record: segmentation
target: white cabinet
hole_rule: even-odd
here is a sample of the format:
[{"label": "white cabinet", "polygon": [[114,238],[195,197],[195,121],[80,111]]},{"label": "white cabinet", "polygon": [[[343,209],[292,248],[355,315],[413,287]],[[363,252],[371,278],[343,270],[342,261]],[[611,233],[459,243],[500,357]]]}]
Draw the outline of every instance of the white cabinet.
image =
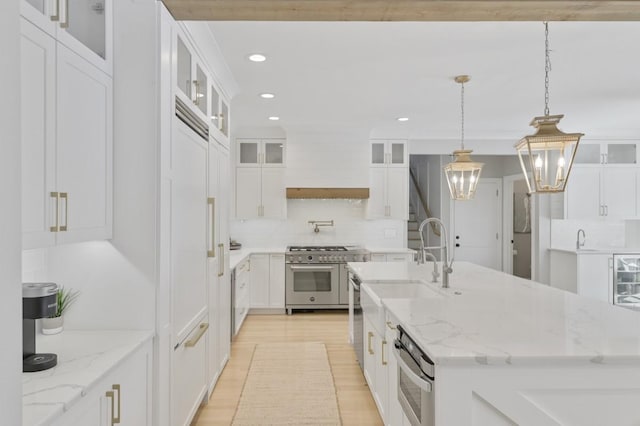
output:
[{"label": "white cabinet", "polygon": [[637,155],[638,141],[608,141],[604,142],[598,141],[586,141],[584,140],[580,142],[574,158],[574,164],[581,165],[596,165],[600,164],[617,165],[625,165],[638,164]]},{"label": "white cabinet", "polygon": [[229,150],[230,145],[229,138],[229,128],[230,122],[228,102],[225,98],[221,90],[215,85],[211,83],[209,96],[210,98],[210,107],[209,114],[211,122],[210,129],[210,134],[215,136],[216,140]]},{"label": "white cabinet", "polygon": [[240,167],[281,167],[285,165],[285,139],[237,139],[237,165]]},{"label": "white cabinet", "polygon": [[408,157],[407,140],[370,140],[370,165],[373,167],[408,167]]},{"label": "white cabinet", "polygon": [[84,426],[88,425],[103,426],[110,426],[114,424],[119,424],[123,426],[151,426],[152,395],[151,391],[152,375],[152,353],[151,342],[149,341],[126,358],[112,370],[91,387],[85,395],[59,418],[53,422],[51,426]]},{"label": "white cabinet", "polygon": [[370,170],[370,197],[367,202],[367,217],[370,219],[393,219],[408,220],[408,210],[409,172],[407,167],[372,167]]},{"label": "white cabinet", "polygon": [[285,273],[284,254],[255,254],[251,256],[251,308],[270,308],[285,309]]},{"label": "white cabinet", "polygon": [[178,33],[175,38],[174,52],[176,53],[175,93],[200,119],[207,123],[211,122],[211,117],[208,112],[210,104],[209,84],[210,80],[203,65],[194,53],[190,45],[185,41],[186,37],[182,34]]},{"label": "white cabinet", "polygon": [[111,238],[112,230],[112,82],[110,77],[27,21],[21,20],[21,40],[22,146],[23,249],[45,247],[60,243],[76,242]]},{"label": "white cabinet", "polygon": [[607,302],[613,303],[613,254],[608,254],[583,252],[577,254],[569,251],[551,250],[550,257],[550,286],[568,291],[587,297]]},{"label": "white cabinet", "polygon": [[[393,426],[401,426],[405,417],[403,410],[399,402],[397,392],[398,384],[398,371],[397,360],[393,354],[394,348],[394,342],[397,337],[397,328],[398,322],[396,318],[387,311],[386,316],[387,322],[387,326],[385,330],[385,339],[388,344],[384,347],[387,351],[386,356],[387,364],[387,387],[388,391],[387,398],[388,402],[386,424]],[[410,423],[406,423],[408,426]]]},{"label": "white cabinet", "polygon": [[629,219],[637,216],[636,205],[637,201],[638,169],[634,167],[582,166],[574,166],[568,186],[566,195],[567,203],[567,219],[591,219],[596,218]]},{"label": "white cabinet", "polygon": [[364,314],[363,319],[363,327],[364,363],[363,372],[381,417],[386,425],[387,421],[388,391],[388,373],[389,345],[385,337],[380,335],[375,328],[368,317]]},{"label": "white cabinet", "polygon": [[286,218],[286,196],[284,179],[285,175],[285,168],[238,167],[236,170],[236,217],[239,219],[248,219],[261,217],[270,218]]},{"label": "white cabinet", "polygon": [[112,35],[113,22],[112,13],[112,0],[85,1],[69,0],[58,0],[54,1],[40,0],[21,0],[21,15],[95,66],[107,74],[112,75],[113,60]]},{"label": "white cabinet", "polygon": [[233,331],[234,335],[238,333],[249,310],[251,302],[251,261],[249,257],[235,267],[234,308],[234,329]]},{"label": "white cabinet", "polygon": [[371,259],[370,260],[374,262],[410,262],[414,261],[414,253],[410,252],[370,252]]},{"label": "white cabinet", "polygon": [[251,256],[251,308],[263,308],[268,307],[269,303],[269,254],[255,254]]}]

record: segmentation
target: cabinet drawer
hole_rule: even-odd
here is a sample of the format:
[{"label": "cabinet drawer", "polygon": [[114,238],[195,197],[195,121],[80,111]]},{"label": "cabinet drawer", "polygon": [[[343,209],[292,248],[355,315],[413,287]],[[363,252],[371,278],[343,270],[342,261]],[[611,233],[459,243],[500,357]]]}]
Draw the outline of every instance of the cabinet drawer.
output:
[{"label": "cabinet drawer", "polygon": [[172,362],[172,414],[173,418],[171,424],[178,425],[188,424],[196,412],[206,391],[206,361],[208,330],[202,330],[209,325],[204,321],[199,323],[189,334],[185,340],[174,350]]}]

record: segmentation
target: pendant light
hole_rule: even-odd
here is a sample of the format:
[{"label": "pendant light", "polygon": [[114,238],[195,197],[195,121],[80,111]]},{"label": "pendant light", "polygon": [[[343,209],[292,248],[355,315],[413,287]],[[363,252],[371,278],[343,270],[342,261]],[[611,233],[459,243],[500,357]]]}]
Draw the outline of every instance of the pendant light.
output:
[{"label": "pendant light", "polygon": [[473,199],[483,165],[482,163],[472,161],[470,155],[473,150],[465,150],[464,145],[464,86],[471,78],[467,75],[455,76],[455,82],[461,84],[461,149],[453,151],[454,161],[444,166],[444,170],[450,192],[451,198],[455,200],[469,200]]},{"label": "pendant light", "polygon": [[584,134],[580,133],[565,133],[558,129],[557,125],[564,115],[549,115],[549,74],[550,68],[548,30],[548,23],[544,21],[545,31],[545,105],[544,116],[535,117],[530,124],[538,130],[535,134],[524,137],[515,145],[530,193],[552,193],[561,192],[565,190],[579,141]]}]

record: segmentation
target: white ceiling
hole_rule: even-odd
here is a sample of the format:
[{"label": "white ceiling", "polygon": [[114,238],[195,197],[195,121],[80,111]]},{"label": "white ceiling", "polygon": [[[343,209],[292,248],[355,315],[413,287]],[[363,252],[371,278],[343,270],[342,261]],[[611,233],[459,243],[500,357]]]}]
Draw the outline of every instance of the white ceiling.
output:
[{"label": "white ceiling", "polygon": [[[433,22],[211,22],[210,27],[239,86],[239,93],[232,101],[234,127],[257,127],[280,126],[285,129],[368,129],[374,134],[385,134],[414,139],[460,139],[460,86],[452,80],[456,74],[469,74],[472,80],[465,85],[465,139],[518,139],[534,130],[527,125],[534,116],[544,114],[544,25],[538,22],[483,22],[477,23]],[[589,138],[640,138],[640,82],[637,77],[640,69],[640,22],[553,22],[549,24],[552,68],[550,76],[550,113],[566,115],[559,127],[566,131],[581,131]],[[251,63],[246,57],[253,52],[265,53],[267,62]],[[275,93],[276,99],[266,100],[258,97],[261,92]],[[394,119],[403,116],[410,117],[410,122],[400,123]],[[266,118],[272,115],[281,117],[280,122],[271,122]]]}]

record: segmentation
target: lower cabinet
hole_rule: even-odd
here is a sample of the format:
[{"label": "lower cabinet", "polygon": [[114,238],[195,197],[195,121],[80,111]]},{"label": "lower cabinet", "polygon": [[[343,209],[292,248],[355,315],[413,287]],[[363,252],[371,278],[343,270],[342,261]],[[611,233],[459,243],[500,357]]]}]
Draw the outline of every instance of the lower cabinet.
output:
[{"label": "lower cabinet", "polygon": [[250,258],[246,259],[236,266],[235,271],[235,282],[233,302],[233,318],[234,316],[233,331],[234,335],[238,333],[247,314],[250,306],[251,264]]},{"label": "lower cabinet", "polygon": [[397,337],[397,328],[398,322],[396,318],[387,313],[387,327],[385,331],[385,339],[387,342],[386,348],[388,352],[387,362],[387,386],[388,392],[387,399],[388,403],[386,424],[391,426],[410,425],[409,420],[403,421],[406,417],[398,400],[397,386],[398,380],[398,370],[397,361],[393,353],[394,349],[394,342]]},{"label": "lower cabinet", "polygon": [[253,254],[251,257],[251,308],[285,309],[285,258],[284,254]]},{"label": "lower cabinet", "polygon": [[414,259],[414,253],[410,252],[371,252],[371,261],[378,262],[412,262]]},{"label": "lower cabinet", "polygon": [[115,424],[122,426],[152,426],[152,420],[151,412],[152,406],[152,344],[150,339],[141,347],[125,359],[97,383],[91,387],[83,397],[58,419],[52,423],[52,426],[111,426]]},{"label": "lower cabinet", "polygon": [[174,350],[172,364],[172,383],[171,387],[172,415],[171,425],[187,425],[195,414],[207,390],[207,333],[209,325],[207,322],[200,322]]},{"label": "lower cabinet", "polygon": [[587,252],[578,254],[559,250],[550,250],[550,286],[572,292],[579,295],[607,302],[613,303],[613,254],[591,253]]}]

